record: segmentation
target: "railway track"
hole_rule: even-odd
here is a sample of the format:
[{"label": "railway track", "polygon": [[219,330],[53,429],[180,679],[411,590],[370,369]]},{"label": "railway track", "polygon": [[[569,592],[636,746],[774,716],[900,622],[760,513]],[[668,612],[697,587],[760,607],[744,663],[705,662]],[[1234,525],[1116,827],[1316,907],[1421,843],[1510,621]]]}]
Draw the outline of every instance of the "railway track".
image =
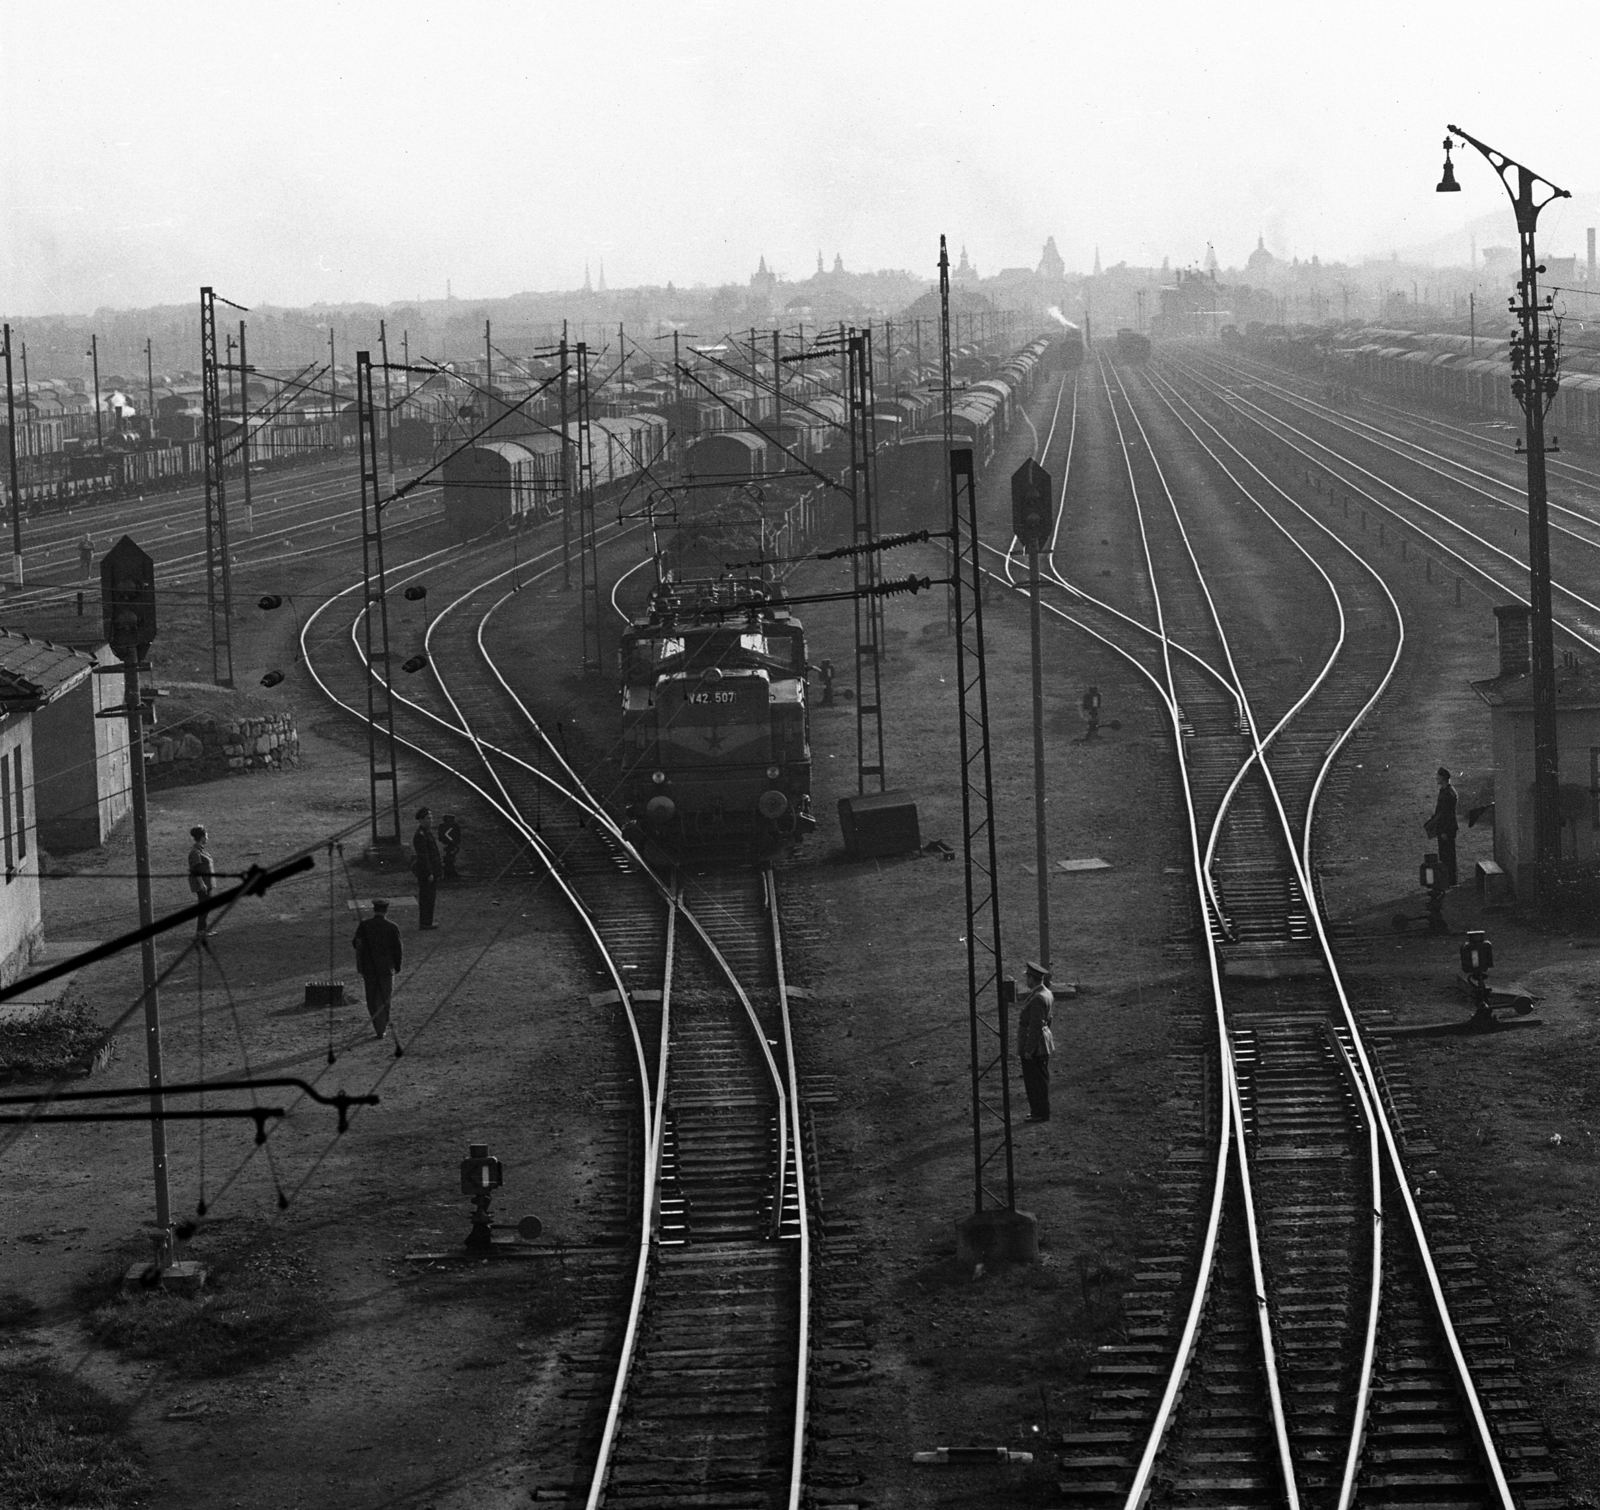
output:
[{"label": "railway track", "polygon": [[[1197,348],[1190,354],[1223,381],[1263,386],[1265,390],[1287,392],[1391,438],[1454,462],[1451,452],[1437,449],[1444,445],[1477,458],[1479,465],[1513,486],[1525,487],[1525,473],[1512,445],[1518,431],[1512,421],[1502,418],[1480,421],[1476,426],[1447,418],[1444,413],[1412,410],[1388,394],[1365,392],[1351,404],[1327,404],[1325,383],[1232,350],[1224,355]],[[1565,491],[1571,504],[1600,506],[1600,471],[1559,452],[1548,456],[1547,465],[1553,500]],[[1481,432],[1490,425],[1502,433],[1494,438]]]},{"label": "railway track", "polygon": [[[1371,523],[1381,545],[1391,533],[1402,552],[1417,551],[1431,576],[1435,564],[1472,583],[1493,602],[1527,602],[1526,527],[1505,483],[1497,491],[1450,476],[1439,467],[1317,413],[1298,408],[1290,415],[1240,395],[1186,363],[1177,373],[1201,401],[1232,414],[1275,453],[1280,467],[1292,469],[1348,512],[1354,506],[1362,531]],[[1600,603],[1586,588],[1594,567],[1588,552],[1600,547],[1600,529],[1582,510],[1568,510],[1565,523],[1551,524],[1552,592],[1557,633],[1572,643],[1600,650]]]},{"label": "railway track", "polygon": [[[1073,1503],[1295,1505],[1403,1504],[1503,1505],[1535,1503],[1549,1481],[1493,1322],[1446,1291],[1444,1265],[1471,1261],[1454,1244],[1433,1248],[1405,1163],[1409,1130],[1369,1032],[1345,991],[1316,884],[1316,828],[1337,760],[1393,673],[1404,640],[1400,612],[1375,571],[1235,446],[1232,436],[1159,374],[1139,383],[1102,367],[1071,431],[1067,489],[1121,487],[1145,572],[1115,606],[1055,569],[1050,611],[1125,656],[1149,682],[1173,732],[1190,843],[1204,1009],[1194,1014],[1195,1055],[1179,1069],[1195,1086],[1195,1128],[1174,1149],[1166,1183],[1165,1242],[1142,1261],[1126,1339],[1101,1350],[1092,1371],[1098,1398],[1086,1430],[1068,1437],[1060,1487]],[[1320,604],[1307,667],[1271,653],[1273,603],[1242,601],[1228,574],[1277,582],[1303,623]]]},{"label": "railway track", "polygon": [[[613,1219],[590,1239],[629,1254],[597,1295],[608,1322],[587,1332],[584,1351],[567,1361],[580,1380],[567,1417],[540,1435],[560,1447],[532,1467],[536,1494],[573,1503],[796,1507],[803,1479],[810,1300],[808,1182],[784,976],[778,885],[769,870],[655,875],[627,844],[601,802],[525,706],[490,643],[520,592],[559,569],[554,546],[521,568],[484,570],[480,553],[443,553],[391,574],[396,587],[423,568],[434,596],[450,581],[460,589],[428,627],[425,644],[435,680],[398,701],[396,733],[411,750],[470,783],[505,820],[512,861],[524,849],[560,889],[610,985],[593,1003],[613,1010],[621,1046],[603,1097],[616,1125],[607,1141]],[[305,624],[306,659],[330,696],[353,713],[365,696],[359,612],[344,622],[325,612],[333,598]]]}]

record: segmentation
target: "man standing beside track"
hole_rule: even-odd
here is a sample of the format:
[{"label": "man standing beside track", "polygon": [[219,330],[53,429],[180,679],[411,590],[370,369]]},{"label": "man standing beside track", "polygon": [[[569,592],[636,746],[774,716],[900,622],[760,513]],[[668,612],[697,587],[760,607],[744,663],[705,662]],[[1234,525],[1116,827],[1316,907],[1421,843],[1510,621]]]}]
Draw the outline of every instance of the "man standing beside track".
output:
[{"label": "man standing beside track", "polygon": [[418,886],[419,930],[433,930],[437,926],[433,920],[438,885],[443,872],[442,855],[433,831],[431,808],[424,807],[415,813],[418,824],[413,840],[414,855],[413,870]]},{"label": "man standing beside track", "polygon": [[1054,997],[1048,986],[1048,972],[1043,965],[1031,961],[1026,964],[1027,993],[1023,999],[1018,1021],[1018,1047],[1024,1084],[1030,1108],[1026,1121],[1033,1122],[1049,1120],[1049,1060],[1053,1045],[1050,1023]]},{"label": "man standing beside track", "polygon": [[1451,782],[1451,771],[1442,766],[1437,769],[1438,794],[1434,811],[1425,824],[1425,834],[1436,841],[1436,850],[1446,886],[1455,886],[1457,882],[1456,838],[1459,828],[1457,817],[1457,794]]}]

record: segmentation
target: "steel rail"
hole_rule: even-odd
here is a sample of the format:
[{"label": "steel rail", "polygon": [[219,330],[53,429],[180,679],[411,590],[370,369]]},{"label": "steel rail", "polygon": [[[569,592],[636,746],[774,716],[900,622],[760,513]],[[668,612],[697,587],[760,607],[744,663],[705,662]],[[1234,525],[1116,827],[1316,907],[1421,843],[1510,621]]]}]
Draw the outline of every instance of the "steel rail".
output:
[{"label": "steel rail", "polygon": [[[789,1099],[784,1080],[778,1069],[763,1027],[743,984],[695,913],[684,903],[680,892],[675,899],[675,905],[680,914],[695,932],[733,989],[744,1010],[778,1101],[779,1115],[779,1137],[777,1183],[769,1237],[776,1238],[781,1225],[783,1184],[789,1145],[788,1119]],[[799,1149],[796,1147],[796,1165],[800,1167]]]},{"label": "steel rail", "polygon": [[[1232,1101],[1224,1095],[1219,1103],[1222,1122],[1216,1146],[1210,1206],[1194,1289],[1163,1394],[1126,1503],[1128,1510],[1138,1510],[1149,1490],[1155,1463],[1185,1383],[1203,1317],[1216,1257],[1231,1140]],[[1186,806],[1193,871],[1191,877],[1198,896],[1204,890],[1197,825],[1189,786],[1179,707],[1175,695],[1138,656],[1090,623],[1054,603],[1042,603],[1042,608],[1124,659],[1149,684],[1167,713]],[[1202,931],[1205,940],[1214,1002],[1220,1004],[1220,973],[1214,941],[1208,928]],[[1027,589],[993,568],[984,568],[986,577],[1022,595]],[[1146,635],[1152,631],[1121,614],[1117,614]],[[1010,558],[996,547],[987,547],[994,555]]]},{"label": "steel rail", "polygon": [[[1357,552],[1256,467],[1163,380],[1152,378],[1151,386],[1172,415],[1237,489],[1306,559],[1327,584],[1339,618],[1339,633],[1333,650],[1320,673],[1263,739],[1263,747],[1268,750],[1325,684],[1346,641],[1348,628],[1342,600],[1323,566],[1300,541],[1295,538],[1218,453],[1173,406],[1174,397],[1233,451],[1285,502],[1365,570],[1388,598],[1398,630],[1394,652],[1384,675],[1356,717],[1331,744],[1313,785],[1302,842],[1309,843],[1310,818],[1333,762],[1379,700],[1396,672],[1405,641],[1403,621],[1397,602],[1381,575]],[[1234,778],[1236,787],[1254,762],[1250,763]],[[1314,898],[1307,897],[1308,905],[1314,905]]]},{"label": "steel rail", "polygon": [[[1256,413],[1244,415],[1277,441],[1287,440],[1270,427],[1278,424],[1318,451],[1325,452],[1339,465],[1350,468],[1436,520],[1512,566],[1520,574],[1526,574],[1526,564],[1466,526],[1353,460],[1258,406],[1219,390],[1209,389],[1217,397],[1241,413],[1248,408]],[[1497,577],[1404,516],[1397,509],[1368,493],[1364,488],[1341,477],[1342,485],[1390,515],[1394,520],[1430,540],[1439,549],[1474,574],[1526,605],[1528,600],[1500,581]],[[1560,583],[1552,581],[1552,590],[1600,616],[1600,605]],[[1333,472],[1335,465],[1289,440],[1290,447],[1310,463]],[[1596,642],[1557,620],[1557,627],[1588,648],[1600,648]],[[1202,389],[1207,387],[1206,381],[1187,373]]]},{"label": "steel rail", "polygon": [[[1284,387],[1257,382],[1256,389],[1268,391],[1294,409],[1439,478],[1446,484],[1475,494],[1492,507],[1525,516],[1526,487],[1505,480],[1429,449],[1425,444],[1385,431],[1382,427],[1319,404]],[[1521,505],[1493,495],[1475,482],[1464,482],[1447,474],[1436,461],[1521,499]],[[1550,512],[1579,519],[1592,528],[1600,527],[1600,518],[1551,501]],[[1600,549],[1600,541],[1554,522],[1551,530],[1589,548]]]},{"label": "steel rail", "polygon": [[654,564],[654,556],[644,556],[633,566],[618,576],[613,584],[610,595],[611,606],[624,623],[631,623],[629,615],[623,610],[618,602],[617,595],[624,581],[646,566]]},{"label": "steel rail", "polygon": [[646,1166],[657,1175],[649,1180],[650,1204],[642,1214],[640,1252],[625,1325],[620,1355],[584,1510],[599,1510],[609,1484],[611,1457],[627,1400],[649,1286],[649,1279],[659,1241],[660,1194],[658,1177],[665,1134],[667,1095],[666,1091],[670,1049],[670,1006],[675,954],[677,906],[675,882],[668,905],[654,1119],[647,1126]]},{"label": "steel rail", "polygon": [[[542,858],[550,875],[576,913],[600,955],[627,1018],[641,1084],[643,1149],[640,1241],[621,1350],[621,1357],[602,1434],[602,1443],[588,1500],[591,1510],[603,1497],[610,1453],[625,1400],[643,1314],[653,1256],[653,1238],[658,1236],[660,1150],[664,1131],[665,1076],[669,1047],[670,973],[664,978],[656,1095],[652,1097],[649,1070],[632,997],[592,915],[561,874],[557,857],[537,832],[515,810],[515,804],[483,751],[485,746],[467,724],[456,700],[435,666],[436,679],[463,724],[458,728],[407,698],[401,700],[448,731],[470,739],[505,800],[505,806],[481,786],[413,742],[397,736],[398,741],[460,777],[502,815]],[[333,694],[311,666],[305,638],[322,609],[362,584],[358,583],[321,605],[307,620],[302,635],[302,650],[314,678],[334,703],[355,712]],[[448,606],[452,609],[477,591],[509,574],[502,570]],[[668,920],[669,964],[675,931]],[[554,562],[532,580],[555,572]],[[588,805],[567,794],[580,808]],[[375,675],[369,664],[363,663],[368,675]],[[444,615],[442,611],[432,622],[435,626]],[[537,768],[518,762],[538,774]],[[555,557],[555,547],[545,554]]]},{"label": "steel rail", "polygon": [[1252,1294],[1271,1411],[1271,1424],[1287,1510],[1299,1510],[1301,1502],[1288,1434],[1287,1419],[1280,1378],[1265,1268],[1257,1219],[1240,1093],[1231,1037],[1224,1035],[1219,1049],[1226,1066],[1224,1084],[1232,1105],[1235,1132],[1233,1146],[1238,1168],[1252,1274]]},{"label": "steel rail", "polygon": [[[787,1094],[762,1027],[742,984],[695,914],[683,903],[681,885],[664,892],[674,920],[681,914],[709,949],[744,1006],[779,1097],[780,1140],[772,1233],[775,1237],[781,1222],[788,1146],[794,1149],[800,1245],[800,1327],[793,1456],[789,1500],[791,1510],[798,1510],[803,1482],[803,1454],[809,1350],[810,1233],[806,1208],[805,1169],[799,1118],[799,1100],[775,882],[769,868],[763,871],[764,893],[769,900],[787,1076]],[[654,874],[626,839],[511,685],[483,640],[489,620],[515,594],[505,594],[489,607],[480,620],[475,633],[479,652],[488,669],[568,777],[590,811],[610,826],[618,842],[626,847],[644,874],[655,880]],[[619,1370],[587,1510],[596,1510],[595,1492],[603,1492],[603,1478],[625,1398],[623,1371]],[[653,1157],[658,1164],[667,1098],[667,989],[664,985],[661,1066],[659,1071],[657,1129]]]},{"label": "steel rail", "polygon": [[[1242,727],[1245,711],[1241,684],[1217,610],[1177,511],[1176,503],[1141,423],[1139,430],[1150,460],[1154,466],[1193,568],[1227,664],[1228,677],[1222,679],[1234,701],[1236,722]],[[1231,925],[1224,910],[1211,867],[1216,838],[1227,812],[1225,803],[1214,817],[1202,864],[1202,870],[1213,915],[1219,927],[1231,934]],[[1099,365],[1108,407],[1117,435],[1128,482],[1140,520],[1141,536],[1145,536],[1143,508],[1132,466],[1132,454],[1112,397],[1105,364],[1102,360]],[[1146,536],[1145,550],[1147,574],[1155,592],[1155,571]],[[1132,414],[1131,404],[1124,388],[1123,399]],[[1118,376],[1119,390],[1123,386]]]},{"label": "steel rail", "polygon": [[[1478,1449],[1504,1510],[1514,1510],[1514,1504],[1481,1401],[1459,1341],[1392,1126],[1386,1116],[1379,1119],[1387,1155],[1398,1184],[1416,1248],[1429,1285],[1431,1299],[1456,1372],[1458,1386],[1476,1432]],[[1334,987],[1374,1106],[1382,1106],[1381,1086],[1339,971],[1320,907],[1310,904],[1307,909]],[[1270,764],[1263,759],[1263,775],[1290,847],[1290,861],[1308,904],[1314,898],[1308,870],[1294,846],[1292,832]],[[1251,737],[1259,743],[1252,713],[1250,723]]]},{"label": "steel rail", "polygon": [[802,1152],[801,1102],[785,966],[776,877],[769,865],[763,873],[771,925],[773,957],[777,974],[777,992],[788,1084],[792,1145],[795,1149],[797,1214],[799,1238],[799,1330],[788,1510],[800,1510],[803,1489],[805,1434],[807,1424],[810,1338],[811,1235]]},{"label": "steel rail", "polygon": [[[1364,392],[1360,401],[1386,414],[1417,423],[1459,439],[1483,451],[1504,455],[1497,442],[1440,416],[1423,413],[1406,407],[1387,396],[1374,397]],[[1218,365],[1224,373],[1236,372],[1245,379],[1261,384],[1258,374],[1266,373],[1279,384],[1308,381],[1263,361],[1236,354]],[[1565,480],[1579,487],[1600,493],[1600,473],[1566,460],[1553,458],[1549,464],[1551,470],[1563,474]],[[1600,519],[1576,509],[1576,514],[1592,523],[1600,523]],[[1352,415],[1347,415],[1356,424],[1370,423]],[[1303,393],[1299,397],[1315,405],[1315,399]],[[1503,426],[1510,430],[1510,422]],[[1525,482],[1521,489],[1525,495]]]},{"label": "steel rail", "polygon": [[[646,1145],[642,1171],[640,1249],[624,1341],[626,1349],[639,1324],[651,1253],[650,1222],[658,1200],[656,1174],[658,1162],[649,1157],[651,1143],[658,1135],[649,1072],[637,1016],[618,963],[605,944],[597,922],[562,875],[556,856],[535,829],[510,808],[503,807],[493,794],[424,747],[397,734],[395,741],[461,780],[475,791],[517,831],[544,863],[548,875],[566,899],[598,953],[625,1013],[640,1081],[642,1130]],[[313,624],[331,605],[364,585],[360,581],[328,598],[306,619],[300,634],[301,654],[313,679],[332,703],[364,722],[366,715],[337,696],[317,671],[312,661],[308,639]],[[372,668],[363,661],[365,673],[372,676]],[[626,1380],[619,1372],[618,1389]],[[663,1036],[667,1016],[663,1010]]]},{"label": "steel rail", "polygon": [[[1360,1467],[1376,1357],[1377,1332],[1381,1308],[1383,1217],[1380,1157],[1374,1105],[1341,1040],[1331,1031],[1332,1045],[1366,1123],[1372,1179],[1371,1213],[1372,1235],[1367,1319],[1358,1374],[1356,1396],[1339,1497],[1334,1510],[1349,1510],[1355,1494],[1355,1479]],[[1302,836],[1304,866],[1309,875],[1313,820],[1324,783],[1338,755],[1387,688],[1397,668],[1405,641],[1403,617],[1389,587],[1369,562],[1245,458],[1241,458],[1283,499],[1367,572],[1389,600],[1397,628],[1395,650],[1385,674],[1355,718],[1332,743],[1314,779]],[[1281,531],[1284,526],[1249,492],[1215,451],[1173,407],[1174,397],[1238,455],[1243,455],[1164,380],[1156,377],[1151,384],[1168,408],[1227,476]],[[1269,742],[1309,700],[1309,691],[1268,736]],[[1344,637],[1344,609],[1335,591],[1341,622],[1341,644]]]},{"label": "steel rail", "polygon": [[1372,1393],[1381,1305],[1382,1257],[1384,1226],[1381,1159],[1377,1126],[1380,1114],[1362,1077],[1338,1033],[1339,1023],[1329,1015],[1328,1040],[1366,1127],[1372,1183],[1370,1202],[1371,1231],[1370,1288],[1355,1409],[1338,1498],[1333,1510],[1352,1510],[1364,1444],[1366,1423]]},{"label": "steel rail", "polygon": [[[1396,672],[1406,643],[1405,623],[1399,605],[1382,574],[1345,540],[1273,480],[1189,403],[1164,377],[1156,376],[1157,391],[1168,390],[1167,403],[1176,399],[1269,488],[1296,511],[1369,575],[1388,601],[1396,626],[1396,646],[1385,674],[1353,720],[1328,748],[1310,792],[1301,840],[1302,861],[1308,875],[1312,869],[1310,854],[1314,816],[1324,787],[1337,758],[1387,690]],[[1186,427],[1242,492],[1259,504],[1212,447],[1186,422]]]},{"label": "steel rail", "polygon": [[[1299,1510],[1299,1490],[1289,1443],[1260,1250],[1243,1143],[1244,1136],[1237,1083],[1220,977],[1215,966],[1216,949],[1208,928],[1206,934],[1213,962],[1214,994],[1219,1058],[1225,1095],[1233,1105],[1233,1141],[1238,1153],[1248,1243],[1257,1289],[1256,1303],[1262,1342],[1262,1363],[1266,1378],[1279,1471],[1290,1510]],[[1253,759],[1261,762],[1263,774],[1271,784],[1254,718],[1219,611],[1164,472],[1119,374],[1116,383],[1156,473],[1209,615],[1233,684],[1236,704],[1242,713],[1254,746]],[[1146,569],[1153,593],[1158,593],[1156,573],[1144,521],[1144,510],[1132,465],[1132,456],[1101,360],[1099,367],[1145,545]],[[1221,806],[1214,819],[1205,858],[1199,861],[1218,919],[1226,926],[1209,867],[1216,839],[1227,810]],[[1130,1493],[1128,1506],[1138,1504]]]},{"label": "steel rail", "polygon": [[[1175,1357],[1127,1502],[1130,1510],[1137,1510],[1148,1491],[1156,1460],[1175,1411],[1195,1348],[1215,1267],[1232,1137],[1231,1101],[1226,1095],[1220,1099],[1220,1129],[1215,1151],[1210,1209],[1189,1309],[1177,1345]],[[1153,685],[1167,710],[1184,799],[1190,845],[1192,880],[1198,895],[1204,895],[1207,881],[1201,867],[1198,823],[1195,811],[1162,601],[1154,570],[1143,515],[1138,513],[1139,526],[1157,617],[1165,685],[1130,652],[1054,605],[1048,605],[1061,617],[1082,627],[1130,661]],[[1210,928],[1202,929],[1220,1042],[1225,1029],[1221,1011],[1221,973],[1216,944]]]}]

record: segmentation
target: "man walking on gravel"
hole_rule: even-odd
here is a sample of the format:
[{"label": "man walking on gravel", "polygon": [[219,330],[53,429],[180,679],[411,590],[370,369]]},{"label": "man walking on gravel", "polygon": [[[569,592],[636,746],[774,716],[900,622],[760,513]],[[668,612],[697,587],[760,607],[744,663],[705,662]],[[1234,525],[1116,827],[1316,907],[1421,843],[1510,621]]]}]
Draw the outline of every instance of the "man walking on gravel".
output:
[{"label": "man walking on gravel", "polygon": [[1024,1084],[1030,1108],[1026,1121],[1033,1122],[1049,1120],[1049,1060],[1053,1047],[1053,1038],[1050,1027],[1053,997],[1048,985],[1048,972],[1043,965],[1029,961],[1026,966],[1027,991],[1022,1002],[1018,1022],[1018,1047]]},{"label": "man walking on gravel", "polygon": [[1455,886],[1457,882],[1456,838],[1459,828],[1457,817],[1457,794],[1451,782],[1451,771],[1442,766],[1437,769],[1438,794],[1434,811],[1425,824],[1425,834],[1436,841],[1436,848],[1446,886]]},{"label": "man walking on gravel", "polygon": [[388,900],[377,899],[372,902],[373,915],[360,923],[352,940],[358,970],[364,983],[367,1006],[377,1038],[384,1037],[388,1028],[394,976],[402,966],[403,948],[400,930],[387,916]]},{"label": "man walking on gravel", "polygon": [[419,930],[434,930],[434,911],[438,885],[443,872],[442,854],[433,830],[431,808],[424,807],[415,813],[418,825],[413,838],[414,859],[413,870],[418,886]]}]

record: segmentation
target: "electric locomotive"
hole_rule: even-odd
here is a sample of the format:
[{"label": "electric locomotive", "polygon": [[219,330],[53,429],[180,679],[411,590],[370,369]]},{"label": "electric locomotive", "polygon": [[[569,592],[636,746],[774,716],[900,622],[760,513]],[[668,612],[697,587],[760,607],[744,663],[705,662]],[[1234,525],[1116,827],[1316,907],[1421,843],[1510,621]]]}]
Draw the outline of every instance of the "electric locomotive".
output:
[{"label": "electric locomotive", "polygon": [[623,761],[622,803],[631,833],[673,852],[732,849],[761,855],[802,837],[816,825],[810,811],[810,764],[807,650],[803,627],[783,605],[781,588],[758,578],[727,577],[714,580],[665,581],[652,590],[646,617],[632,623],[622,637]]}]

